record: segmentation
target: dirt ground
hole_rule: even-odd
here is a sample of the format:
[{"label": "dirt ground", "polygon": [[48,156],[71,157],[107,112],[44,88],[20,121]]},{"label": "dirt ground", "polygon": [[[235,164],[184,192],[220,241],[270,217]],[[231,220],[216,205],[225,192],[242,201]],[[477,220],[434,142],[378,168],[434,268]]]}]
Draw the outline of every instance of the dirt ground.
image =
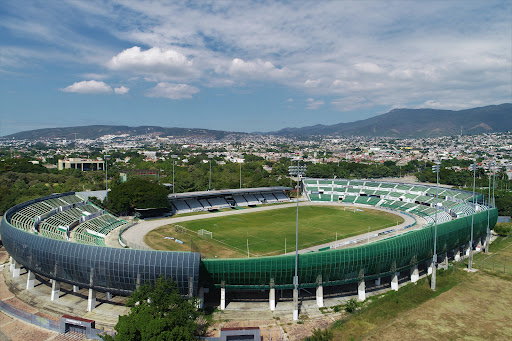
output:
[{"label": "dirt ground", "polygon": [[404,316],[400,317],[372,335],[367,336],[365,340],[512,340],[512,281],[503,279],[493,275],[476,272],[472,278],[435,298],[421,305]]}]

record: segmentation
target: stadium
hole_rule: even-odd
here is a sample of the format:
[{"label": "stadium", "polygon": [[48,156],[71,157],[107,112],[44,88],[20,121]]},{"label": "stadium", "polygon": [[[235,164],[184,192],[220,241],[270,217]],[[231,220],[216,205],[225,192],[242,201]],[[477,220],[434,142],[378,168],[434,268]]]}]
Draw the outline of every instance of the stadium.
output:
[{"label": "stadium", "polygon": [[[27,270],[27,290],[34,289],[35,278],[51,281],[52,289],[51,301],[59,297],[60,283],[66,283],[78,288],[88,289],[88,311],[95,309],[97,292],[107,293],[107,297],[114,295],[127,296],[142,283],[155,280],[161,275],[175,279],[182,295],[204,299],[204,295],[220,295],[220,309],[225,309],[230,290],[240,294],[265,291],[269,301],[269,310],[276,308],[276,290],[293,292],[294,302],[304,292],[314,289],[318,307],[323,307],[324,291],[339,293],[348,285],[356,286],[358,298],[364,301],[367,288],[378,286],[398,290],[399,281],[417,281],[421,275],[432,273],[434,250],[434,237],[437,231],[436,263],[447,264],[448,259],[458,260],[490,244],[490,231],[496,224],[498,213],[492,202],[479,194],[474,197],[470,192],[418,184],[410,184],[372,180],[325,179],[305,178],[301,183],[304,204],[350,208],[354,211],[381,210],[405,218],[404,223],[371,231],[367,234],[333,241],[314,250],[300,253],[296,265],[294,252],[271,256],[241,258],[205,258],[200,252],[186,251],[165,251],[129,248],[122,234],[128,231],[136,231],[138,226],[118,218],[89,202],[83,193],[62,193],[36,199],[14,206],[6,212],[0,228],[3,243],[11,258],[10,267],[13,276],[20,276],[21,267]],[[266,204],[277,207],[291,200],[283,193],[291,188],[273,187],[190,193],[170,195],[169,199],[177,216],[184,213],[230,209],[241,215],[252,210],[242,208]],[[108,247],[105,241],[113,235],[123,247]],[[206,234],[203,230],[201,238],[216,238]],[[298,283],[293,283],[297,265]],[[202,215],[190,215],[191,220]]]}]

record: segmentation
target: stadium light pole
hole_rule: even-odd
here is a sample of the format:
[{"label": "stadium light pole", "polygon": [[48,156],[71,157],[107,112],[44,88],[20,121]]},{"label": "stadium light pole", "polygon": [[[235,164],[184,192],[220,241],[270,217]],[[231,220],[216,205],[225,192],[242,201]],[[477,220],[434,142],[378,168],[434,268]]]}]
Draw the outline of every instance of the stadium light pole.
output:
[{"label": "stadium light pole", "polygon": [[294,302],[293,315],[293,320],[298,320],[298,259],[298,230],[299,208],[299,203],[300,181],[300,177],[306,173],[307,167],[306,165],[300,166],[300,159],[297,160],[297,166],[289,166],[289,172],[290,176],[297,175],[297,194],[296,192],[297,197],[296,204],[297,202],[296,223],[296,241],[295,264],[295,275],[293,279],[294,289],[293,298]]},{"label": "stadium light pole", "polygon": [[471,225],[471,231],[470,250],[469,257],[468,270],[470,271],[472,270],[473,260],[473,240],[474,220],[474,216],[476,209],[475,193],[476,175],[476,171],[477,167],[476,160],[470,167],[471,170],[473,170],[474,179],[473,180],[473,207]]},{"label": "stadium light pole", "polygon": [[436,175],[436,185],[435,208],[435,217],[434,240],[434,244],[432,264],[432,268],[431,289],[436,291],[436,274],[437,252],[437,227],[438,219],[437,221],[438,201],[438,193],[439,179],[440,165],[440,161],[436,161],[434,166],[432,166],[432,170]]},{"label": "stadium light pole", "polygon": [[209,181],[209,185],[208,190],[211,190],[211,182],[212,174],[211,161],[214,156],[215,155],[208,155],[208,157],[210,160],[210,168]]},{"label": "stadium light pole", "polygon": [[175,192],[175,161],[177,157],[178,159],[178,155],[171,155],[171,156],[173,160],[173,184],[172,182],[173,186],[173,195]]},{"label": "stadium light pole", "polygon": [[106,189],[105,200],[109,199],[108,198],[108,169],[107,158],[108,158],[111,156],[107,154],[104,155],[105,161],[105,171],[106,177],[105,175],[106,185]]},{"label": "stadium light pole", "polygon": [[242,164],[244,159],[241,156],[239,159],[240,179],[240,190],[242,187]]},{"label": "stadium light pole", "polygon": [[488,194],[488,198],[487,221],[487,232],[485,249],[485,253],[489,253],[489,245],[491,236],[490,233],[490,218],[491,198],[491,180],[492,168],[494,165],[493,161],[488,162],[489,174],[489,183]]}]

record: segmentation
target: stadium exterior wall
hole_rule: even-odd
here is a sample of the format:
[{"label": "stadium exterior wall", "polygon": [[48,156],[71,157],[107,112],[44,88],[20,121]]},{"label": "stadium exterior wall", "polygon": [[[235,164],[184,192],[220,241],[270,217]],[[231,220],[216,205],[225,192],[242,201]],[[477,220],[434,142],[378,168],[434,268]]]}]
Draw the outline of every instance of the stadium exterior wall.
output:
[{"label": "stadium exterior wall", "polygon": [[197,294],[199,276],[200,254],[189,252],[170,252],[127,249],[88,245],[52,239],[16,228],[9,223],[11,216],[18,210],[32,203],[69,194],[65,193],[32,200],[13,207],[7,211],[0,225],[0,231],[3,243],[8,253],[15,261],[37,274],[59,281],[85,288],[90,288],[102,292],[109,292],[115,295],[127,295],[134,291],[138,283],[142,284],[147,281],[154,281],[160,276],[171,277],[176,281],[181,294],[188,295],[190,278],[193,278],[193,295]]},{"label": "stadium exterior wall", "polygon": [[[433,258],[433,249],[434,226],[430,226],[423,229],[416,230],[365,245],[356,247],[303,254],[299,255],[299,288],[317,287],[320,274],[323,286],[329,286],[357,282],[363,279],[368,280],[387,276],[398,271],[403,271]],[[212,283],[217,287],[222,287],[236,289],[269,289],[272,278],[277,289],[292,289],[295,264],[295,255],[236,259],[208,259],[202,261],[201,276],[203,282],[207,276],[207,282]],[[471,216],[468,216],[438,225],[437,249],[439,254],[453,250],[469,242],[471,238]],[[488,211],[491,230],[496,223],[498,215],[497,208],[481,212],[474,215],[474,240],[486,235],[488,216]]]}]

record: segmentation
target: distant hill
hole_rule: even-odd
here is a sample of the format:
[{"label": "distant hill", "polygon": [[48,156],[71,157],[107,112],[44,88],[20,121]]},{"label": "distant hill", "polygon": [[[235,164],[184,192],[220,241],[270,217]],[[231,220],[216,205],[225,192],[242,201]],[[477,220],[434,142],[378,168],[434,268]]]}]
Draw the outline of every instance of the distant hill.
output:
[{"label": "distant hill", "polygon": [[31,140],[53,138],[70,139],[74,139],[76,134],[76,139],[94,139],[106,135],[116,135],[125,134],[134,135],[153,134],[157,136],[194,137],[192,136],[205,137],[220,139],[229,134],[233,134],[231,132],[203,129],[175,128],[169,128],[154,126],[143,126],[137,127],[102,125],[92,125],[90,126],[64,127],[62,128],[47,128],[20,132],[3,137],[5,138],[26,139]]},{"label": "distant hill", "polygon": [[394,109],[387,113],[366,119],[348,123],[340,123],[332,125],[317,125],[299,128],[286,128],[270,134],[285,136],[337,135],[342,136],[381,136],[403,138],[411,138],[434,137],[460,134],[461,126],[464,134],[477,134],[489,132],[503,132],[512,130],[512,103],[488,106],[457,111],[429,109]]}]

